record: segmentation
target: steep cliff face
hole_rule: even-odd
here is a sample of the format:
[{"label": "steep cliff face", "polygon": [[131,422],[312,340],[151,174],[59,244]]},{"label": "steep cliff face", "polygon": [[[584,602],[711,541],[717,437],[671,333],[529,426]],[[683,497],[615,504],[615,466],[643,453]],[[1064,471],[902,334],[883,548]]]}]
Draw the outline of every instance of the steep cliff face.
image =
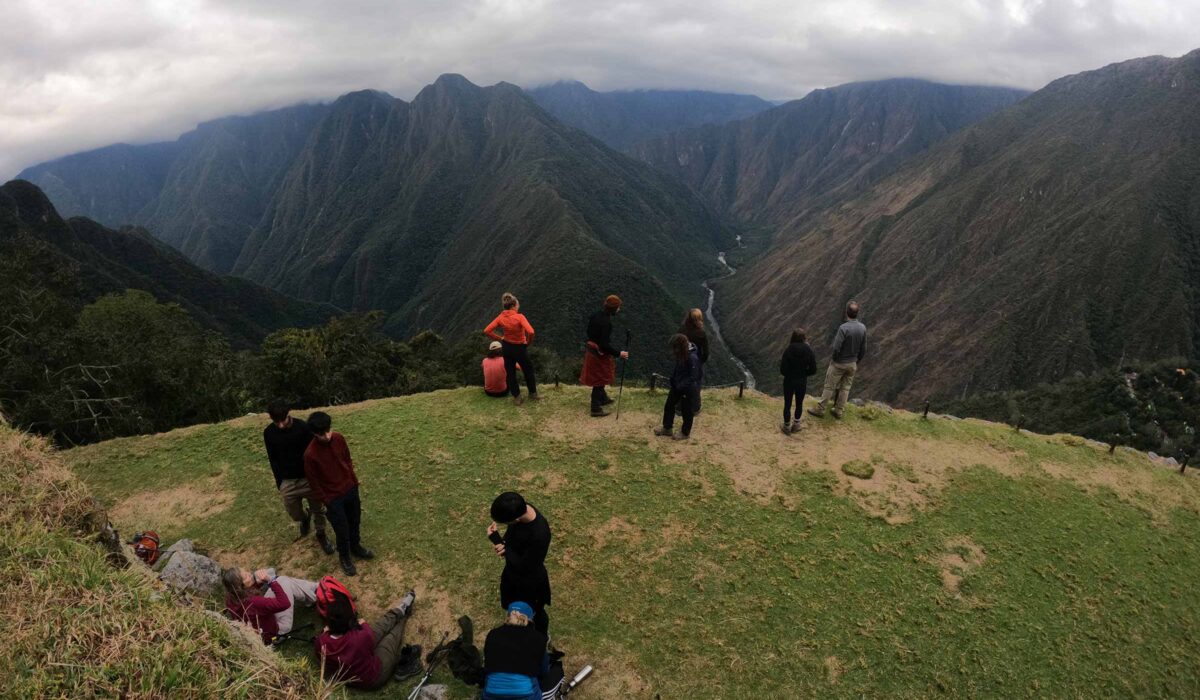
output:
[{"label": "steep cliff face", "polygon": [[1014,106],[956,134],[858,196],[781,224],[772,249],[728,281],[725,310],[736,345],[762,367],[771,362],[788,327],[807,324],[815,333],[819,353],[824,354],[846,299],[858,298],[872,333],[871,354],[857,382],[866,393],[903,401],[1030,385],[1127,360],[1150,360],[1175,356],[1197,358],[1200,334],[1200,51],[1178,59],[1139,59],[1060,79]]}]

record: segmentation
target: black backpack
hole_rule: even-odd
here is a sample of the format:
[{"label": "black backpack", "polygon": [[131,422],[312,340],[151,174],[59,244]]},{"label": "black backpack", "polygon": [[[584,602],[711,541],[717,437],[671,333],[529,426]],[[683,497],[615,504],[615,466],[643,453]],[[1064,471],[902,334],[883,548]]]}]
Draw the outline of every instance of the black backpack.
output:
[{"label": "black backpack", "polygon": [[482,652],[474,645],[473,624],[469,616],[461,616],[458,621],[460,629],[460,637],[435,647],[428,655],[426,660],[431,663],[440,655],[445,655],[447,665],[455,677],[468,685],[483,687],[485,680]]}]

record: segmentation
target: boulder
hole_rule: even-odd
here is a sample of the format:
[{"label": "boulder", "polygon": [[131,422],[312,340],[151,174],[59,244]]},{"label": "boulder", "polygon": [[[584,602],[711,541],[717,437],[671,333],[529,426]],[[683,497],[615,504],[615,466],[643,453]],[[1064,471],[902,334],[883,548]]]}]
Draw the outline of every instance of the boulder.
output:
[{"label": "boulder", "polygon": [[429,685],[423,686],[417,697],[417,700],[446,700],[447,696],[447,686],[440,684]]},{"label": "boulder", "polygon": [[220,586],[221,568],[219,564],[210,558],[188,551],[174,551],[160,573],[160,578],[165,584],[178,591],[205,594],[211,593]]}]

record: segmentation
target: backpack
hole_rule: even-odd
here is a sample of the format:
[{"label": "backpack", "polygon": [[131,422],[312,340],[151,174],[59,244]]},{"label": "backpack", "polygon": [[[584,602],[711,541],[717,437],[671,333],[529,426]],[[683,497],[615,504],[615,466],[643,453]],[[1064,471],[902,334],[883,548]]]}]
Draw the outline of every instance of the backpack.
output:
[{"label": "backpack", "polygon": [[469,616],[461,616],[458,621],[460,636],[433,649],[427,656],[427,662],[432,663],[438,656],[443,655],[454,677],[470,686],[483,686],[485,679],[482,654],[473,642],[473,624]]},{"label": "backpack", "polygon": [[327,575],[320,580],[317,585],[315,599],[315,607],[319,615],[323,618],[327,617],[328,606],[332,603],[335,594],[340,594],[344,596],[350,601],[351,608],[357,616],[357,608],[353,597],[345,586],[335,578]]},{"label": "backpack", "polygon": [[137,532],[130,541],[133,547],[136,556],[143,560],[147,565],[152,565],[156,562],[160,555],[159,548],[160,541],[159,537],[155,531]]}]

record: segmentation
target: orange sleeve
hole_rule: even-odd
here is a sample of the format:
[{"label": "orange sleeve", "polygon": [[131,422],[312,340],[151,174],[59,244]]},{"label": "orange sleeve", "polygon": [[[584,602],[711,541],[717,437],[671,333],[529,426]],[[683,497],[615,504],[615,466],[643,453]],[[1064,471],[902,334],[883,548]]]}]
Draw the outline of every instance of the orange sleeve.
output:
[{"label": "orange sleeve", "polygon": [[484,330],[484,334],[493,339],[498,341],[503,340],[502,336],[494,332],[494,330],[499,324],[500,318],[498,315]]},{"label": "orange sleeve", "polygon": [[530,336],[534,335],[535,332],[531,325],[528,321],[526,317],[522,314],[520,318],[521,322],[526,333]]}]

